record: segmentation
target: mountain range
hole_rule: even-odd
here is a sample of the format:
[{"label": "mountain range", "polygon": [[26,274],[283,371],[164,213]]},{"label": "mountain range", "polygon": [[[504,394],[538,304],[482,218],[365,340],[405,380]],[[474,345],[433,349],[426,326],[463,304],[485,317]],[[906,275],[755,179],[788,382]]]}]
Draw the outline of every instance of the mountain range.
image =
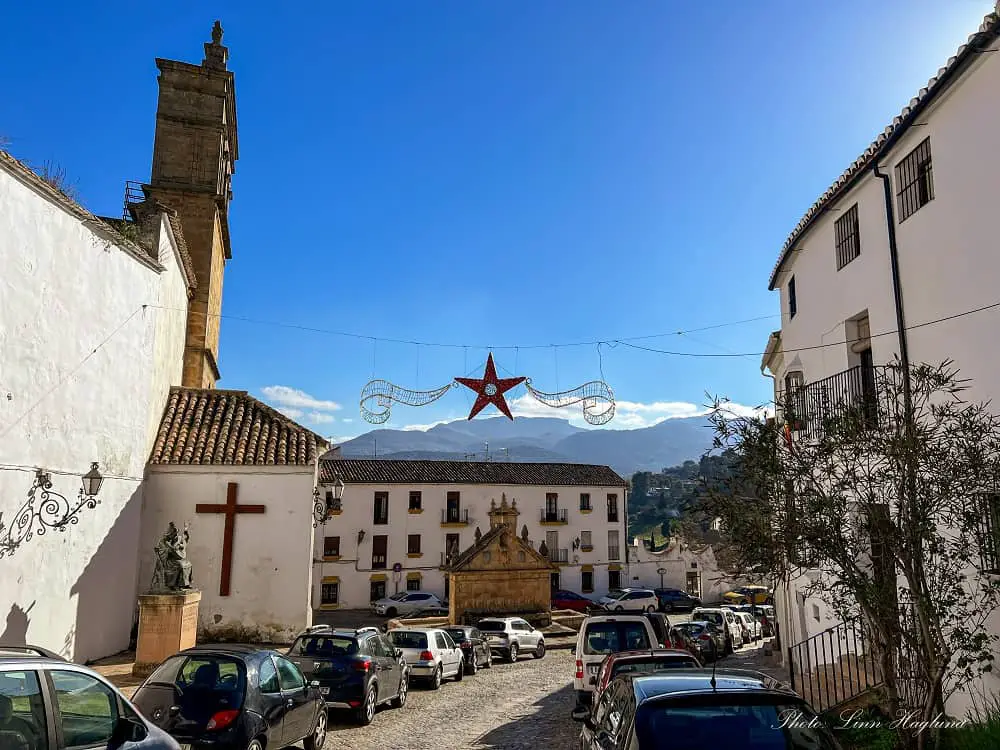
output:
[{"label": "mountain range", "polygon": [[574,426],[564,419],[539,417],[519,417],[513,421],[500,417],[477,420],[458,420],[434,426],[425,431],[411,430],[376,429],[345,442],[340,447],[345,458],[377,458],[451,460],[468,458],[472,460],[498,460],[581,463],[608,465],[627,478],[637,471],[656,471],[691,460],[697,460],[712,444],[713,434],[708,417],[696,417],[667,419],[651,427],[632,429],[586,429]]}]

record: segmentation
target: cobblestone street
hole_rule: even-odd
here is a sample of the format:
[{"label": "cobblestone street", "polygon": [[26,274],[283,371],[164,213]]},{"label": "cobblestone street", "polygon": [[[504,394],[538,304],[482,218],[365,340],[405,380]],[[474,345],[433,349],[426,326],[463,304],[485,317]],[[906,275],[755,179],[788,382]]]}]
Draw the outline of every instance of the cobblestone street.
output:
[{"label": "cobblestone street", "polygon": [[482,750],[489,748],[516,750],[543,747],[572,747],[580,727],[572,719],[574,658],[568,650],[549,651],[543,659],[522,658],[516,665],[498,664],[458,683],[446,681],[437,692],[413,684],[405,709],[382,708],[368,728],[347,724],[347,717],[333,713],[325,750]]}]

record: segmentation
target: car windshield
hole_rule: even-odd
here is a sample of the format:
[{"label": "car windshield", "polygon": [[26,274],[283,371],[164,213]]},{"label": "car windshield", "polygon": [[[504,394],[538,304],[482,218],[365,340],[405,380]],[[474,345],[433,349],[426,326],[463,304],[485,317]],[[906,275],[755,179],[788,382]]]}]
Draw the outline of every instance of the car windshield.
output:
[{"label": "car windshield", "polygon": [[489,620],[484,620],[476,624],[480,631],[501,632],[505,632],[505,624],[503,621]]},{"label": "car windshield", "polygon": [[705,626],[703,624],[687,622],[689,623],[680,623],[675,626],[676,629],[690,636],[697,636],[704,630]]},{"label": "car windshield", "polygon": [[723,625],[723,614],[716,612],[707,612],[701,611],[694,614],[700,620],[713,623],[717,625]]},{"label": "car windshield", "polygon": [[644,623],[639,622],[599,622],[587,624],[584,645],[584,654],[603,654],[614,653],[627,650],[643,650],[651,648]]},{"label": "car windshield", "polygon": [[662,738],[669,737],[671,750],[703,750],[707,747],[733,747],[742,750],[841,750],[829,731],[818,721],[812,722],[816,715],[803,703],[784,702],[771,696],[749,696],[745,698],[707,694],[676,701],[651,701],[639,707],[634,728],[641,749],[662,747]]},{"label": "car windshield", "polygon": [[400,592],[394,594],[387,597],[390,600],[397,601],[401,601],[407,597],[409,592],[404,591]]},{"label": "car windshield", "polygon": [[344,636],[312,635],[299,637],[289,651],[290,656],[332,657],[336,656],[351,655],[358,652],[358,644],[356,639]]},{"label": "car windshield", "polygon": [[641,660],[631,660],[615,664],[612,671],[612,678],[621,674],[632,673],[649,673],[680,668],[698,668],[702,666],[692,657],[677,655],[678,656],[659,657]]},{"label": "car windshield", "polygon": [[405,631],[397,630],[388,632],[389,639],[396,647],[404,649],[427,649],[427,634],[421,632]]},{"label": "car windshield", "polygon": [[606,598],[615,599],[619,598],[624,592],[620,589],[612,589],[607,593]]}]

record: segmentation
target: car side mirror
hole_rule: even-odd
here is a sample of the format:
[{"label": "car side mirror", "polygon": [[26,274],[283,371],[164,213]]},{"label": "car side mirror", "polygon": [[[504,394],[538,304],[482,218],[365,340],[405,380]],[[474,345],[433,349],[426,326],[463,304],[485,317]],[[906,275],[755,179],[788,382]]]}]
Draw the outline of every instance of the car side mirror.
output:
[{"label": "car side mirror", "polygon": [[589,724],[590,710],[587,708],[582,706],[578,706],[573,709],[571,716],[574,721],[584,722]]},{"label": "car side mirror", "polygon": [[127,743],[142,742],[147,736],[148,732],[146,726],[140,721],[123,716],[118,719],[114,728],[110,739],[109,746],[117,748]]}]

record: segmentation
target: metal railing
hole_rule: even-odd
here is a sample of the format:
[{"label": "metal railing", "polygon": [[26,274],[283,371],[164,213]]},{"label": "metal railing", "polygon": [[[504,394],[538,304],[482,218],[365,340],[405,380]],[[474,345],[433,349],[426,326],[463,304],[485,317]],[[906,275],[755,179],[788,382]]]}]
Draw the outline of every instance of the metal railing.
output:
[{"label": "metal railing", "polygon": [[134,181],[126,181],[125,187],[122,218],[126,221],[136,221],[138,218],[134,210],[135,206],[146,201],[145,193],[140,182]]},{"label": "metal railing", "polygon": [[441,523],[446,524],[469,524],[469,509],[451,508],[442,509],[441,519]]},{"label": "metal railing", "polygon": [[568,549],[550,549],[548,552],[548,557],[551,562],[556,563],[566,563],[568,560]]},{"label": "metal railing", "polygon": [[808,439],[818,439],[824,434],[826,425],[831,421],[843,417],[852,409],[859,409],[861,418],[873,429],[880,427],[892,412],[888,403],[884,383],[894,377],[895,369],[887,366],[872,367],[856,366],[819,381],[812,382],[798,388],[778,392],[777,407],[783,421],[794,431]]},{"label": "metal railing", "polygon": [[559,523],[563,524],[568,523],[568,513],[566,509],[558,509],[554,510],[542,509],[541,512],[540,519],[541,523]]},{"label": "metal railing", "polygon": [[827,712],[865,693],[882,684],[881,672],[870,649],[866,627],[860,619],[838,624],[801,642],[788,646],[789,668],[792,688],[806,699],[816,711]]}]

